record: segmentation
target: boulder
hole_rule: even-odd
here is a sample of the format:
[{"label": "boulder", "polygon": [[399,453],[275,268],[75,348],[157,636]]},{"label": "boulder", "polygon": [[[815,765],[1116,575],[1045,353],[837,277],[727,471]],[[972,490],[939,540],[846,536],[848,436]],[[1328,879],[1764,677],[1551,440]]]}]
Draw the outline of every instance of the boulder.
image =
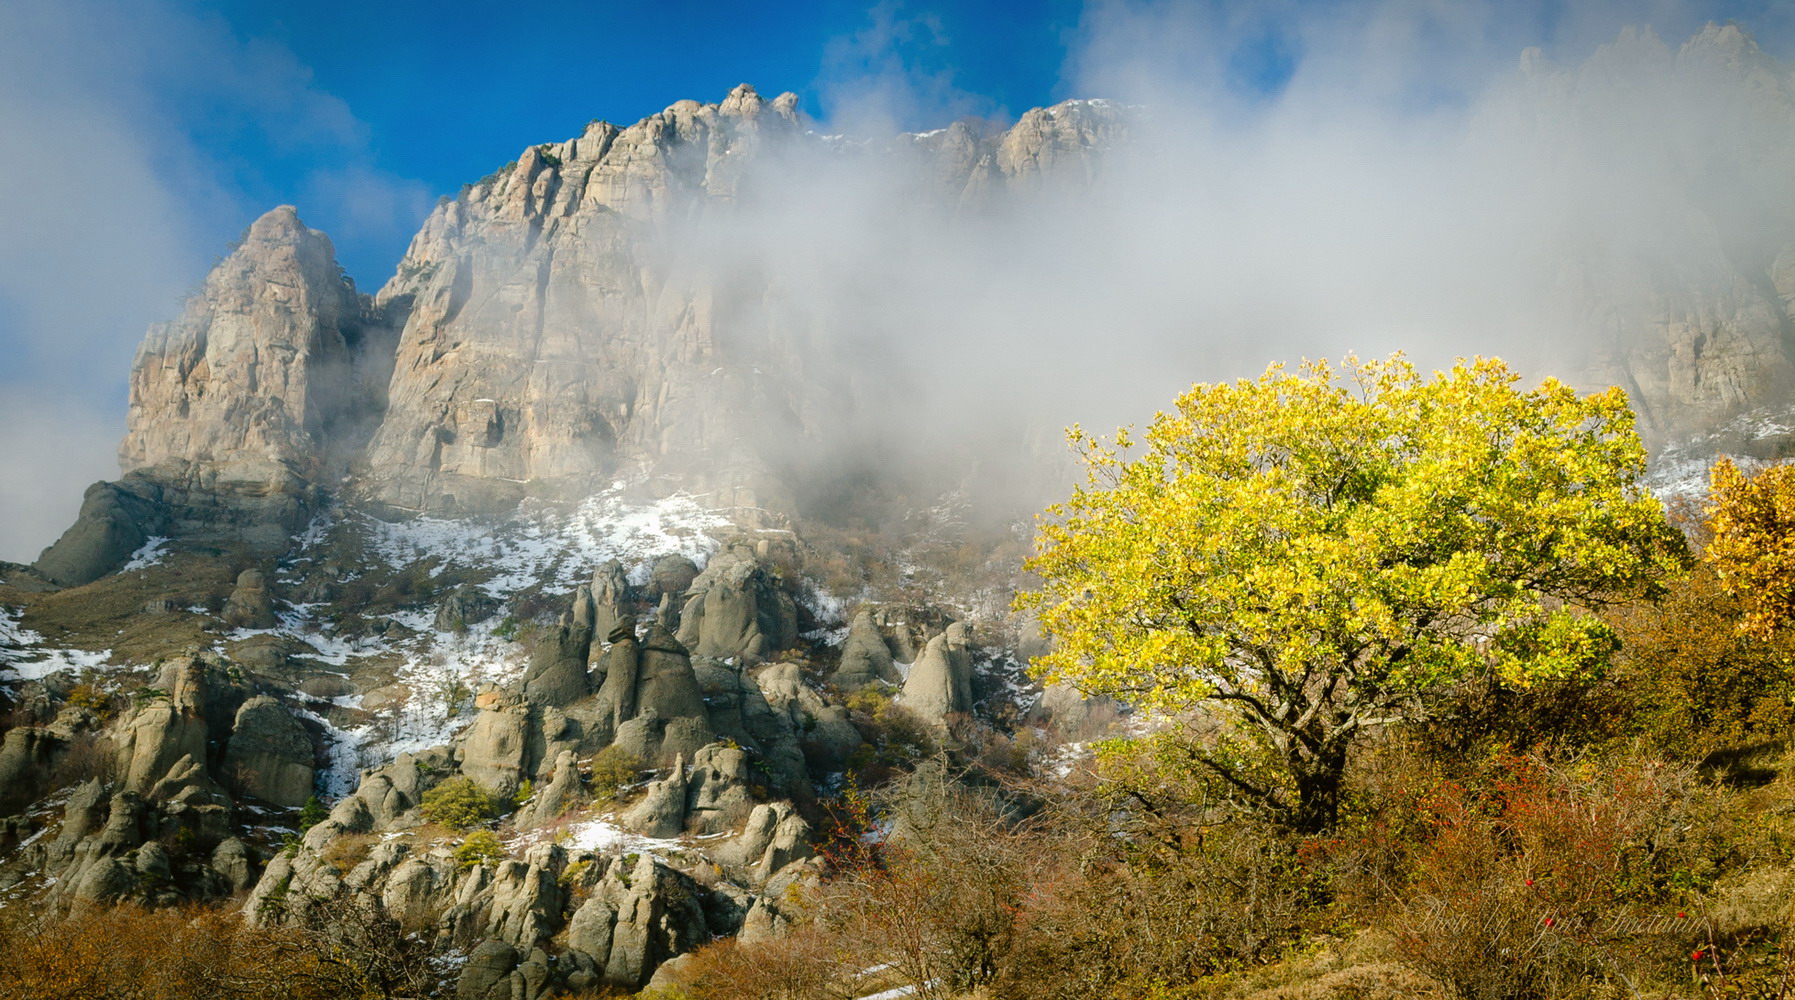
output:
[{"label": "boulder", "polygon": [[776,803],[757,805],[749,815],[740,833],[718,855],[724,862],[747,870],[749,878],[754,885],[764,885],[776,874],[790,864],[813,856],[814,852],[810,846],[811,829],[789,802],[781,801]]},{"label": "boulder", "polygon": [[199,706],[177,698],[154,700],[138,708],[126,724],[118,745],[119,772],[125,789],[142,793],[167,774],[171,766],[184,757],[204,761],[208,742],[208,727]]},{"label": "boulder", "polygon": [[209,860],[210,867],[223,879],[230,893],[235,894],[245,892],[255,884],[255,864],[253,854],[243,841],[235,837],[230,837],[221,842],[213,851]]},{"label": "boulder", "polygon": [[602,968],[608,963],[613,932],[617,916],[615,908],[601,896],[593,895],[586,899],[574,914],[568,926],[567,942],[569,948],[589,956],[598,967]]},{"label": "boulder", "polygon": [[668,777],[651,782],[643,798],[622,815],[621,820],[625,827],[646,837],[665,838],[675,837],[684,832],[689,791],[684,755],[678,755]]},{"label": "boulder", "polygon": [[48,791],[55,762],[68,747],[64,736],[46,727],[26,725],[8,730],[0,744],[0,815],[9,815],[19,812]]},{"label": "boulder", "polygon": [[652,711],[663,718],[706,717],[706,706],[686,649],[666,628],[657,623],[650,630],[642,648],[638,702],[638,711],[644,713]]},{"label": "boulder", "polygon": [[691,560],[682,555],[668,554],[657,558],[651,567],[648,591],[649,600],[658,601],[665,595],[680,595],[690,589],[700,570]]},{"label": "boulder", "polygon": [[615,900],[617,915],[604,976],[606,983],[631,990],[641,989],[663,961],[689,951],[708,940],[710,935],[699,898],[702,891],[690,878],[656,862],[650,855],[642,854],[628,877],[627,891]]},{"label": "boulder", "polygon": [[515,1000],[509,982],[512,971],[519,965],[520,956],[514,947],[498,939],[487,939],[474,948],[463,968],[456,987],[456,1000]]},{"label": "boulder", "polygon": [[766,775],[755,773],[747,751],[738,746],[714,743],[700,749],[694,757],[688,778],[685,811],[686,820],[697,834],[706,835],[733,831],[746,819],[754,805],[757,785],[761,798],[768,794]]},{"label": "boulder", "polygon": [[625,752],[653,767],[669,766],[676,756],[692,757],[704,746],[717,740],[705,719],[694,717],[667,720],[652,711],[638,716],[618,728],[613,742]]},{"label": "boulder", "polygon": [[226,624],[234,628],[267,629],[274,627],[279,623],[274,613],[272,597],[267,587],[264,575],[257,569],[248,569],[240,573],[226,603],[223,614]]},{"label": "boulder", "polygon": [[[547,866],[529,861],[507,860],[499,863],[494,873],[489,891],[490,911],[488,934],[522,949],[533,947],[559,929],[562,900],[557,878],[557,866]],[[559,853],[559,849],[550,845],[549,850]]]},{"label": "boulder", "polygon": [[556,755],[551,779],[536,785],[531,799],[522,806],[513,818],[514,825],[519,829],[526,829],[551,822],[584,801],[583,788],[575,754],[570,750],[562,750]]},{"label": "boulder", "polygon": [[[565,706],[585,697],[590,693],[588,661],[592,633],[590,624],[580,624],[565,617],[555,630],[539,638],[532,652],[530,663],[524,674],[523,695],[531,703],[558,706]],[[590,619],[589,610],[575,616]],[[589,603],[589,596],[584,602],[576,601],[576,608]]]},{"label": "boulder", "polygon": [[463,585],[452,591],[439,603],[433,624],[438,631],[457,633],[466,631],[469,626],[490,619],[498,610],[498,603],[478,587]]},{"label": "boulder", "polygon": [[[800,668],[793,663],[779,663],[764,668],[756,675],[755,680],[769,708],[802,745],[805,752],[796,754],[797,775],[801,777],[805,754],[817,758],[816,763],[822,766],[838,768],[863,742],[860,732],[852,723],[845,708],[828,702],[805,683]],[[782,759],[775,751],[768,756],[775,761]]]},{"label": "boulder", "polygon": [[627,576],[621,563],[611,559],[596,569],[589,587],[592,615],[593,635],[606,637],[627,615],[625,604],[629,587]]},{"label": "boulder", "polygon": [[479,784],[503,796],[513,795],[532,771],[528,755],[532,727],[528,705],[513,703],[480,711],[459,748],[460,770]]},{"label": "boulder", "polygon": [[95,483],[86,490],[76,522],[40,555],[33,567],[41,576],[63,586],[80,586],[117,570],[154,535],[162,531],[165,514],[156,487],[134,488],[136,484]]},{"label": "boulder", "polygon": [[608,638],[610,645],[600,657],[599,668],[603,676],[595,709],[600,718],[608,718],[610,731],[615,733],[622,724],[636,717],[640,682],[640,668],[641,652],[636,639],[633,618],[626,616],[610,631]]}]

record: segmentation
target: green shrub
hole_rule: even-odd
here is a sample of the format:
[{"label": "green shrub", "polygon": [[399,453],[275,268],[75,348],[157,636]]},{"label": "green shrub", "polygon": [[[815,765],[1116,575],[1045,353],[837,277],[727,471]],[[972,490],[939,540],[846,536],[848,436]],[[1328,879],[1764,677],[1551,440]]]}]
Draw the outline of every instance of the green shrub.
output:
[{"label": "green shrub", "polygon": [[468,777],[458,776],[444,781],[424,794],[421,805],[421,813],[425,819],[459,831],[478,826],[498,817],[502,812],[501,799]]},{"label": "green shrub", "polygon": [[501,860],[506,856],[505,848],[493,832],[485,830],[472,832],[454,851],[454,857],[459,866],[464,870]]},{"label": "green shrub", "polygon": [[641,759],[614,744],[603,748],[591,760],[590,785],[595,801],[601,804],[613,801],[622,788],[636,781],[644,765]]},{"label": "green shrub", "polygon": [[327,817],[327,812],[316,795],[311,795],[303,805],[300,814],[298,828],[301,833],[305,832]]}]

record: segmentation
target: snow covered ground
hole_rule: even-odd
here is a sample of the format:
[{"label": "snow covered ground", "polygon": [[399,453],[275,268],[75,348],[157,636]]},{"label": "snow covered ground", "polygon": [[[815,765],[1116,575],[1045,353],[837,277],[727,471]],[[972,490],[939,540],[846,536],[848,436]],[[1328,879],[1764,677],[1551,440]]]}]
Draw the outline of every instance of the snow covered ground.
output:
[{"label": "snow covered ground", "polygon": [[585,851],[610,855],[634,853],[650,855],[665,862],[668,855],[683,851],[688,846],[678,839],[660,839],[645,837],[626,830],[608,818],[596,818],[566,828],[566,837],[558,842],[570,852]]},{"label": "snow covered ground", "polygon": [[1703,498],[1708,493],[1708,471],[1720,457],[1729,457],[1747,471],[1769,464],[1765,460],[1752,457],[1746,452],[1763,449],[1751,447],[1784,439],[1795,439],[1795,407],[1778,406],[1757,408],[1739,416],[1713,431],[1665,447],[1652,459],[1646,482],[1653,491],[1666,500],[1676,497]]},{"label": "snow covered ground", "polygon": [[608,489],[573,506],[529,500],[510,516],[496,521],[424,517],[393,523],[367,518],[371,547],[389,566],[400,567],[435,558],[445,567],[493,570],[494,576],[481,586],[489,596],[499,599],[540,582],[547,593],[566,593],[589,578],[595,566],[614,558],[627,566],[632,584],[646,584],[653,558],[678,553],[702,565],[720,544],[712,534],[731,525],[726,517],[701,505],[700,498],[682,492],[648,503],[632,503],[624,498],[630,484],[619,480]]},{"label": "snow covered ground", "polygon": [[[568,594],[601,564],[614,558],[624,564],[632,583],[646,584],[655,558],[678,553],[702,566],[720,545],[718,536],[732,524],[727,517],[704,506],[703,498],[680,492],[651,502],[629,499],[630,484],[622,480],[577,504],[528,501],[507,517],[454,519],[427,517],[392,523],[343,508],[323,514],[293,539],[295,547],[276,575],[288,585],[304,579],[306,563],[327,556],[336,531],[359,532],[369,554],[395,572],[428,562],[436,569],[492,574],[478,586],[490,597],[502,602],[533,586],[549,594]],[[224,654],[234,642],[272,635],[303,644],[305,658],[349,672],[370,656],[396,659],[396,682],[411,693],[405,700],[372,711],[372,720],[354,725],[341,709],[361,710],[362,696],[312,700],[301,712],[325,729],[334,761],[323,785],[334,796],[352,791],[360,769],[447,742],[473,719],[472,698],[483,684],[513,682],[525,667],[523,647],[496,633],[500,618],[474,624],[460,633],[435,628],[434,606],[384,616],[400,627],[382,635],[341,628],[330,620],[328,606],[297,604],[276,607],[277,626],[266,629],[236,629],[222,636],[212,649]],[[85,670],[105,666],[112,652],[45,648],[43,636],[21,625],[19,610],[0,605],[0,681],[40,679],[58,670]],[[168,551],[169,539],[156,536],[135,551],[124,569],[134,571],[156,566]],[[819,592],[807,602],[823,621],[839,621],[840,603]],[[609,835],[599,826],[584,834],[599,839]]]},{"label": "snow covered ground", "polygon": [[82,671],[106,667],[111,657],[111,649],[92,651],[73,649],[44,648],[42,635],[21,625],[19,609],[0,606],[0,680],[31,680],[40,679],[60,670]]}]

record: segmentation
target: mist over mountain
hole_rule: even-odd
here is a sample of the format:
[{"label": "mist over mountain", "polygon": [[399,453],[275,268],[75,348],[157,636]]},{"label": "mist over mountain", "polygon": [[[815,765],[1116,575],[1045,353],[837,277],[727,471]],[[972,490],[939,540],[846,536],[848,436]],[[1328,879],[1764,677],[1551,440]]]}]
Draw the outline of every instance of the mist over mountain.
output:
[{"label": "mist over mountain", "polygon": [[501,511],[527,496],[579,498],[626,479],[704,494],[713,507],[825,516],[962,492],[1013,518],[1061,489],[1058,429],[1138,420],[1189,381],[1247,374],[1274,360],[1407,350],[1427,364],[1475,353],[1503,355],[1533,371],[1628,388],[1649,437],[1661,443],[1715,426],[1788,391],[1795,273],[1795,93],[1789,70],[1735,27],[1711,26],[1674,49],[1646,29],[1629,29],[1577,67],[1555,67],[1533,50],[1469,112],[1399,136],[1393,123],[1303,118],[1300,103],[1246,128],[1204,120],[1194,109],[1079,100],[1028,112],[1007,129],[972,120],[880,139],[818,134],[788,95],[768,100],[744,84],[714,106],[686,100],[627,128],[595,121],[578,137],[540,145],[437,205],[385,286],[366,297],[340,275],[329,241],[284,207],[259,220],[176,322],[152,332],[135,361],[123,468],[149,480],[284,493],[322,489],[412,514]]}]

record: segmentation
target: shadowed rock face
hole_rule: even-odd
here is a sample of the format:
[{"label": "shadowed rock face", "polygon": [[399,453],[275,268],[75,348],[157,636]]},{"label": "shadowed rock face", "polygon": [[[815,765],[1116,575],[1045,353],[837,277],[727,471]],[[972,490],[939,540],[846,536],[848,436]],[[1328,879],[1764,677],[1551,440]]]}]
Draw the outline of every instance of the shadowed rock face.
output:
[{"label": "shadowed rock face", "polygon": [[311,740],[302,725],[272,697],[258,696],[245,702],[238,711],[225,755],[224,770],[227,781],[235,791],[278,805],[301,806],[313,792],[314,768]]}]

